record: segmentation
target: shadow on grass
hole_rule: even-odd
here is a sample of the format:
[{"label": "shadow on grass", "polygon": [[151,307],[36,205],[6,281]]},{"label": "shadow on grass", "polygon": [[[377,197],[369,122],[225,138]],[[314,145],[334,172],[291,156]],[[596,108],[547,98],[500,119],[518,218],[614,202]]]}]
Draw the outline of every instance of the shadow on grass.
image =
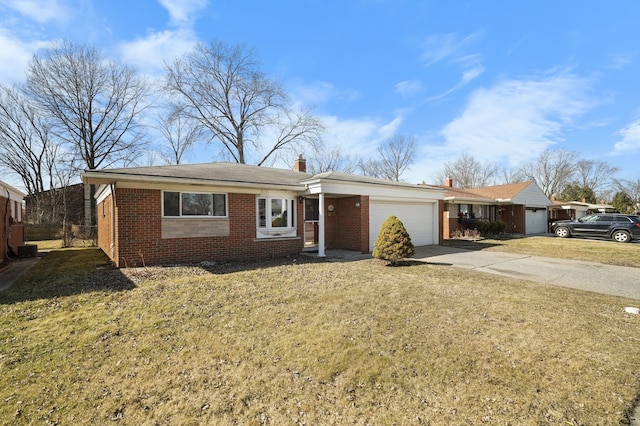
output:
[{"label": "shadow on grass", "polygon": [[[311,263],[323,263],[324,259],[301,255],[294,255],[290,256],[278,257],[270,259],[245,260],[224,262],[201,262],[195,265],[212,274],[224,274],[271,268],[276,267],[291,265]],[[177,265],[180,266],[187,266],[185,265]]]},{"label": "shadow on grass", "polygon": [[408,259],[406,260],[399,261],[395,263],[386,263],[386,265],[384,261],[379,261],[381,265],[388,267],[396,268],[422,266],[428,265],[449,266],[453,265],[450,263],[434,262],[430,262],[423,260],[416,260]]},{"label": "shadow on grass", "polygon": [[55,250],[48,253],[20,278],[14,285],[0,293],[0,304],[7,304],[35,300],[55,298],[94,292],[115,292],[134,289],[136,285],[110,263],[107,257],[99,248],[86,248],[85,249]]},{"label": "shadow on grass", "polygon": [[449,248],[467,250],[480,250],[487,249],[498,246],[501,244],[492,243],[485,240],[476,240],[478,241],[470,240],[466,240],[450,239],[444,241],[442,245]]}]

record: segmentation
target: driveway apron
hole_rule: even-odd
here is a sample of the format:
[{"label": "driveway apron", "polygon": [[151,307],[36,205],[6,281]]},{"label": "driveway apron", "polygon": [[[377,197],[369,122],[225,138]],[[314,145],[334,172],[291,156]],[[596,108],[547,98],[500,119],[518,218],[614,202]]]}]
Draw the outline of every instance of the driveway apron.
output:
[{"label": "driveway apron", "polygon": [[422,246],[416,248],[415,258],[429,263],[444,264],[494,274],[599,293],[637,299],[640,299],[640,268],[607,265],[591,262],[551,258],[518,254],[495,252],[483,250],[469,250],[440,246]]}]

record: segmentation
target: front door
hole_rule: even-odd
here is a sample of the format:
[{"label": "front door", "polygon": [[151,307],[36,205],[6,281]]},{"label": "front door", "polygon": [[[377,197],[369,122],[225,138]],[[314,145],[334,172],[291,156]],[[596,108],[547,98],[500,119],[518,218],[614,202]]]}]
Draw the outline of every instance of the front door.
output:
[{"label": "front door", "polygon": [[304,249],[317,249],[318,243],[318,232],[319,210],[319,199],[305,198],[304,221]]}]

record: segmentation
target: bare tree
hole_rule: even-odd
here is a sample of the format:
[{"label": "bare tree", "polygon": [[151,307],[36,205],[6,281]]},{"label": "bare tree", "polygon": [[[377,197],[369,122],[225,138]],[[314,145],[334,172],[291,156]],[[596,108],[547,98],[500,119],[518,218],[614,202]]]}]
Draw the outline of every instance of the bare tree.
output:
[{"label": "bare tree", "polygon": [[375,159],[369,158],[358,157],[356,161],[357,168],[362,175],[372,177],[379,178],[383,179],[383,173],[381,169],[381,162]]},{"label": "bare tree", "polygon": [[307,163],[309,172],[316,174],[331,171],[335,171],[347,173],[353,173],[356,169],[357,165],[355,159],[349,155],[343,154],[340,148],[334,148],[328,151],[326,150],[321,150],[314,156],[310,157]]},{"label": "bare tree", "polygon": [[205,136],[203,127],[199,122],[191,119],[178,111],[173,110],[158,118],[158,123],[157,128],[165,140],[161,154],[167,164],[181,164],[185,155],[187,155],[196,143],[203,140]]},{"label": "bare tree", "polygon": [[562,150],[544,150],[538,157],[538,158],[527,163],[522,167],[522,171],[528,180],[534,181],[549,198],[553,194],[558,195],[565,186],[572,181],[576,171],[577,155],[575,152]]},{"label": "bare tree", "polygon": [[462,188],[475,188],[490,185],[495,179],[499,168],[496,164],[491,162],[481,163],[473,156],[465,153],[456,159],[445,163],[443,169],[433,177],[439,182],[444,182],[445,179],[449,178],[453,179],[455,186]]},{"label": "bare tree", "polygon": [[500,180],[499,184],[507,184],[518,183],[526,181],[527,177],[523,173],[521,170],[510,168],[502,168],[500,171]]},{"label": "bare tree", "polygon": [[52,188],[51,192],[53,192],[56,199],[54,203],[56,206],[60,205],[61,211],[59,215],[61,221],[62,231],[62,247],[71,247],[73,238],[72,225],[69,221],[69,199],[68,194],[71,183],[76,175],[77,167],[75,163],[79,158],[75,156],[68,156],[59,159],[54,165],[52,169],[55,179],[55,185],[59,189],[55,190]]},{"label": "bare tree", "polygon": [[382,175],[381,177],[389,180],[400,181],[401,176],[408,168],[414,159],[416,148],[415,137],[397,134],[391,138],[384,142],[377,150],[379,157],[380,171]]},{"label": "bare tree", "polygon": [[583,188],[590,188],[597,196],[601,198],[603,194],[609,192],[614,182],[615,174],[619,171],[619,167],[611,166],[608,162],[601,160],[585,160],[583,159],[576,162],[576,183]]},{"label": "bare tree", "polygon": [[[11,88],[0,86],[0,167],[12,172],[18,176],[32,201],[32,211],[29,219],[38,223],[49,221],[57,216],[56,204],[45,198],[55,197],[54,182],[54,170],[55,162],[59,152],[59,146],[52,137],[48,129],[48,125],[29,99],[16,87]],[[50,189],[53,191],[44,192]]]},{"label": "bare tree", "polygon": [[[181,108],[187,116],[198,121],[211,132],[215,140],[219,141],[233,161],[245,164],[249,159],[252,147],[258,165],[262,165],[273,156],[288,148],[300,153],[303,144],[318,144],[323,128],[321,122],[306,111],[290,111],[286,92],[278,83],[268,78],[258,70],[257,56],[254,50],[241,45],[229,45],[222,42],[213,42],[208,45],[198,43],[192,51],[166,66],[166,88],[172,93],[179,95],[182,100]],[[268,144],[260,138],[265,133],[272,134],[273,139]]]},{"label": "bare tree", "polygon": [[416,149],[415,137],[397,134],[387,140],[377,148],[378,158],[375,159],[357,158],[357,167],[363,175],[384,179],[396,181],[400,181],[401,176],[409,167],[413,161]]},{"label": "bare tree", "polygon": [[144,103],[149,89],[145,81],[138,77],[134,69],[122,64],[107,60],[96,50],[89,47],[77,46],[69,42],[64,42],[33,56],[29,66],[27,76],[26,90],[51,117],[54,132],[59,137],[73,146],[89,170],[108,166],[138,153],[144,135],[136,120],[141,112],[147,107]]},{"label": "bare tree", "polygon": [[[49,116],[54,134],[72,147],[88,169],[108,166],[136,155],[143,141],[143,132],[136,119],[145,108],[145,101],[149,88],[145,81],[138,77],[135,70],[123,64],[107,60],[95,49],[63,42],[35,55],[29,64],[25,88],[27,92]],[[91,222],[94,223],[95,205],[91,202],[92,209]]]}]

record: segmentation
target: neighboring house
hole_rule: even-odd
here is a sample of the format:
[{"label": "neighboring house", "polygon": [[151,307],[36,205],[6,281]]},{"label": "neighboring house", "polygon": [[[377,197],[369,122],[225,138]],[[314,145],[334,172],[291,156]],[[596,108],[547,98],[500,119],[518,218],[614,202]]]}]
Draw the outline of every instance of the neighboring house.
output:
[{"label": "neighboring house", "polygon": [[439,202],[444,196],[443,189],[389,181],[336,172],[329,172],[315,175],[306,173],[305,159],[299,157],[293,171],[231,163],[215,163],[97,170],[84,172],[83,183],[100,185],[96,192],[98,233],[98,245],[118,267],[179,262],[220,261],[282,256],[312,250],[325,257],[325,249],[341,249],[366,253],[371,251],[381,225],[390,215],[395,215],[404,223],[415,245],[439,244]]},{"label": "neighboring house", "polygon": [[571,201],[563,201],[555,200],[552,195],[552,204],[549,208],[549,220],[550,222],[558,220],[574,220],[592,213],[613,213],[618,211],[613,206],[605,204],[594,204],[585,202]]},{"label": "neighboring house", "polygon": [[455,231],[473,228],[474,223],[479,220],[487,220],[491,221],[500,220],[507,223],[506,231],[513,234],[531,235],[547,232],[547,208],[552,202],[534,182],[527,182],[476,188],[454,188],[452,179],[447,179],[443,188],[446,190],[442,208],[443,220],[442,233],[444,239],[448,239]]},{"label": "neighboring house", "polygon": [[23,224],[24,212],[23,200],[25,195],[20,191],[5,183],[0,181],[0,222],[3,226],[0,226],[0,238],[2,242],[0,244],[0,264],[11,254],[17,255],[19,246],[24,244],[24,228]]},{"label": "neighboring house", "polygon": [[71,224],[83,224],[85,211],[84,200],[84,185],[80,183],[61,188],[57,188],[31,195],[25,196],[26,222],[30,224],[61,224],[65,221]]}]

